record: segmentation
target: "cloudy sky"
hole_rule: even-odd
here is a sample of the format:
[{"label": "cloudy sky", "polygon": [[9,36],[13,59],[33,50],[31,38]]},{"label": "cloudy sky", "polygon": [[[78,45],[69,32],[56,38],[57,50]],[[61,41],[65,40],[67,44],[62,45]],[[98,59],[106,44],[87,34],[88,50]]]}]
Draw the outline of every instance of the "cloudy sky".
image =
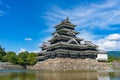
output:
[{"label": "cloudy sky", "polygon": [[69,17],[72,23],[76,24],[76,31],[78,31],[81,33],[77,36],[86,39],[84,40],[89,40],[96,44],[100,46],[100,49],[108,51],[109,50],[120,50],[120,5],[120,0],[68,0],[19,0],[0,0],[0,45],[5,48],[6,48],[6,51],[13,51],[18,52],[27,50],[30,51],[38,51],[39,49],[39,45],[43,42],[51,38],[51,33],[55,31],[53,27],[67,17]]}]

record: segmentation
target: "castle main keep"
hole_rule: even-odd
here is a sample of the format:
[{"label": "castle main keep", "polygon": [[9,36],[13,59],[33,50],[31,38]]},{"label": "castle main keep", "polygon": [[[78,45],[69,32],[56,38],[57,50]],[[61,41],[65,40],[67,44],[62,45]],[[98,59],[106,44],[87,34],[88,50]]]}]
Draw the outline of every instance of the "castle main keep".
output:
[{"label": "castle main keep", "polygon": [[[107,59],[107,54],[104,52],[99,50],[97,45],[93,44],[91,41],[84,41],[84,39],[76,37],[78,36],[75,36],[79,34],[79,32],[75,31],[75,29],[76,25],[72,24],[69,19],[70,18],[67,18],[65,19],[59,24],[55,26],[56,31],[53,34],[52,32],[53,37],[49,40],[47,41],[49,42],[44,42],[41,47],[41,51],[38,54],[38,61],[43,61],[48,59],[61,58],[77,58],[84,59],[88,58],[93,59],[106,61]],[[81,43],[82,42],[84,43]]]}]

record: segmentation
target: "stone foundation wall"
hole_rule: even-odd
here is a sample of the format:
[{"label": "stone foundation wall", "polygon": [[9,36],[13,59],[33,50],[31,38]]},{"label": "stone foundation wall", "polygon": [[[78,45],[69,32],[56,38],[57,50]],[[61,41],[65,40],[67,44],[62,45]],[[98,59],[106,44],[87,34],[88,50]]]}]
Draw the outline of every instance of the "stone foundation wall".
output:
[{"label": "stone foundation wall", "polygon": [[114,62],[113,60],[112,67],[114,69],[120,69],[120,61],[115,60]]},{"label": "stone foundation wall", "polygon": [[105,69],[109,69],[110,68],[106,62],[99,62],[94,59],[78,59],[64,58],[57,58],[53,59],[49,59],[44,61],[38,62],[37,61],[36,65],[34,65],[32,69],[41,70],[50,70],[54,71],[58,70],[62,70],[66,71],[67,70],[92,70]]},{"label": "stone foundation wall", "polygon": [[4,63],[0,63],[0,69],[23,69],[23,67],[19,65],[15,65],[8,62],[2,62]]}]

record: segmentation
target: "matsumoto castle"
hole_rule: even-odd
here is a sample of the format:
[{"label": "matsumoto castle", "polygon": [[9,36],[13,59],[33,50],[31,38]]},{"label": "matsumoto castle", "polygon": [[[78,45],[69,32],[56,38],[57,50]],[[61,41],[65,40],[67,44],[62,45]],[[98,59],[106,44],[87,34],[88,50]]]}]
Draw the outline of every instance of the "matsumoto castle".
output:
[{"label": "matsumoto castle", "polygon": [[[72,24],[69,19],[70,18],[67,18],[62,21],[61,22],[61,23],[55,26],[56,31],[53,34],[52,32],[53,37],[49,40],[47,41],[49,42],[44,42],[41,47],[42,48],[40,52],[38,54],[38,61],[43,61],[48,59],[61,58],[70,58],[79,59],[77,58],[84,59],[88,58],[90,59],[94,59],[100,61],[107,61],[108,57],[109,56],[105,53],[107,52],[101,51],[99,50],[97,45],[94,44],[90,41],[84,41],[85,40],[84,39],[76,37],[79,33],[80,32],[75,31],[75,29],[76,25]],[[84,42],[82,43],[81,43],[82,41]]]}]

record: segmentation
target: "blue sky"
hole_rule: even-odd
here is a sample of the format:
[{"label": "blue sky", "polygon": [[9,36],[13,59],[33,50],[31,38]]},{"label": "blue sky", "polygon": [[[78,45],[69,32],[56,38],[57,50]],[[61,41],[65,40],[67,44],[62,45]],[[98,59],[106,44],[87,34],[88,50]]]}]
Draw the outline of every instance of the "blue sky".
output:
[{"label": "blue sky", "polygon": [[52,27],[54,26],[67,17],[69,17],[72,23],[73,23],[77,25],[76,30],[80,32],[81,33],[77,36],[83,38],[86,40],[89,40],[96,44],[100,46],[100,49],[105,50],[120,50],[120,1],[118,0],[68,0],[19,0],[0,0],[0,44],[1,46],[6,48],[6,51],[13,51],[18,52],[26,50],[29,51],[36,51],[40,50],[39,47],[42,43],[43,42],[51,38],[51,34],[55,29]]}]

